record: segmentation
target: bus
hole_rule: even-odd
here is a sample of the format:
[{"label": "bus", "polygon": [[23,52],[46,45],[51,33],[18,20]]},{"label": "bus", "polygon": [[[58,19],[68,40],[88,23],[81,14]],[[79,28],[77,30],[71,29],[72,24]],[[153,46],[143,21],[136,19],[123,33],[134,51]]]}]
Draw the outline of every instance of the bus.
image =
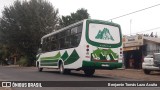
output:
[{"label": "bus", "polygon": [[37,66],[39,71],[42,71],[44,67],[45,68],[52,68],[59,69],[60,73],[63,74],[68,74],[72,71],[70,70],[83,70],[85,75],[90,76],[94,74],[96,68],[97,69],[103,69],[110,70],[120,68],[122,67],[123,52],[122,49],[122,37],[120,25],[110,22],[106,21],[89,19],[84,19],[86,20],[83,20],[51,33],[46,35],[41,38],[41,51],[42,52],[37,55],[36,67]]}]

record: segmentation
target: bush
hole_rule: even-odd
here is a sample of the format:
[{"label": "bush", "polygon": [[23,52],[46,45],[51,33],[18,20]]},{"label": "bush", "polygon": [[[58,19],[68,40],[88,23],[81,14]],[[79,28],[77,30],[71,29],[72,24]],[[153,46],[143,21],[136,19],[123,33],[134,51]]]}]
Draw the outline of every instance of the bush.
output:
[{"label": "bush", "polygon": [[20,66],[28,66],[28,59],[25,57],[21,57],[19,61],[16,63]]}]

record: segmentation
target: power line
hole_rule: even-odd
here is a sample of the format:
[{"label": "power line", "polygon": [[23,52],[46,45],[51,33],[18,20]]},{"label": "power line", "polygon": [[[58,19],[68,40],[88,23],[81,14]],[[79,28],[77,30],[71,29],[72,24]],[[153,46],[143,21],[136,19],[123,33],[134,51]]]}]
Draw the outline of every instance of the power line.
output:
[{"label": "power line", "polygon": [[157,28],[154,28],[142,31],[134,33],[130,33],[132,34],[136,34],[144,32],[152,31],[158,29],[160,29],[160,27],[155,27]]},{"label": "power line", "polygon": [[126,16],[139,12],[152,8],[160,5],[160,4],[157,4],[146,8],[135,11],[130,13],[119,16],[108,20],[108,21],[112,21],[112,20],[120,18]]}]

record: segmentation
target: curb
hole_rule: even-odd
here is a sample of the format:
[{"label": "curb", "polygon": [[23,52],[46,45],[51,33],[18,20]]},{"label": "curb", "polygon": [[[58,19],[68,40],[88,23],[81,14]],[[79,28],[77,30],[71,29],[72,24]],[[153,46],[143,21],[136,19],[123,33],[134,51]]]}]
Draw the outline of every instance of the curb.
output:
[{"label": "curb", "polygon": [[7,66],[2,66],[5,67],[19,67],[19,65],[5,65]]},{"label": "curb", "polygon": [[0,90],[13,90],[11,88],[1,87],[0,86]]}]

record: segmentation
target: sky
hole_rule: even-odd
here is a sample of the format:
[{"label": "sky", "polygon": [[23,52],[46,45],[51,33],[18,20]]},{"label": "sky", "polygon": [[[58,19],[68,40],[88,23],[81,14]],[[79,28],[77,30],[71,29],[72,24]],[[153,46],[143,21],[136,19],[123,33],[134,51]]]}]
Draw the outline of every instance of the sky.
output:
[{"label": "sky", "polygon": [[[54,7],[59,10],[59,15],[70,15],[70,13],[75,12],[76,12],[77,9],[83,8],[87,9],[89,14],[90,14],[91,19],[105,20],[106,21],[116,17],[130,13],[135,11],[149,7],[155,5],[160,4],[160,0],[49,0],[47,1],[51,2]],[[124,35],[133,35],[138,33],[139,34],[150,34],[152,31],[155,35],[157,33],[160,37],[160,5],[156,7],[155,7],[139,12],[123,17],[116,19],[112,20],[112,22],[117,23],[121,25],[122,33]],[[4,6],[8,6],[12,5],[15,0],[0,0],[0,18],[2,15],[2,13]]]}]

